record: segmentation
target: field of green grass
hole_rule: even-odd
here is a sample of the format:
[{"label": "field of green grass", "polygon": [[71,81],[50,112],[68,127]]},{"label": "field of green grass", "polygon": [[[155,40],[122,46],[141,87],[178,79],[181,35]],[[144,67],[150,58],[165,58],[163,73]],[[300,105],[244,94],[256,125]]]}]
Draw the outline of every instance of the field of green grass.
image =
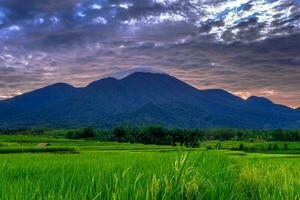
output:
[{"label": "field of green grass", "polygon": [[[300,199],[300,142],[276,142],[278,150],[254,152],[231,150],[240,146],[241,142],[233,141],[209,141],[200,144],[200,148],[191,149],[180,147],[133,144],[77,140],[37,136],[0,136],[0,200],[21,199],[27,200],[38,199],[51,199],[55,200],[64,199],[84,200],[103,199],[129,200],[158,199],[174,200],[179,199],[210,199],[225,200],[234,199],[238,200],[249,199],[275,200],[287,199],[296,200]],[[271,142],[257,141],[255,142],[242,142],[247,147],[268,147]],[[220,143],[222,150],[215,150],[215,146]],[[37,147],[41,143],[49,143],[49,146]],[[282,150],[285,143],[289,149]]]}]

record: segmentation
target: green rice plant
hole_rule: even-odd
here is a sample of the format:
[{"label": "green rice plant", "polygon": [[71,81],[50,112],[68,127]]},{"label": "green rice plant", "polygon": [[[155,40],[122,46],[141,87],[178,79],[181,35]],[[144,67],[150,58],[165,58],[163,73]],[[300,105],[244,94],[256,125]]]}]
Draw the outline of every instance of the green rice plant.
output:
[{"label": "green rice plant", "polygon": [[[175,153],[161,154],[163,153],[146,153],[139,156],[135,153],[97,153],[99,154],[87,153],[66,155],[38,154],[15,154],[9,157],[1,157],[0,178],[0,199],[195,199],[216,198],[227,199],[233,196],[230,189],[222,190],[229,186],[233,187],[234,180],[231,176],[233,175],[233,171],[228,167],[229,161],[221,156],[212,152],[209,155],[197,152],[192,152],[189,157],[187,154],[179,155]],[[207,168],[204,163],[208,162]],[[227,184],[229,180],[231,184]]]},{"label": "green rice plant", "polygon": [[[16,139],[4,142],[13,145],[0,148],[4,149],[0,155],[0,199],[7,200],[13,199],[18,200],[44,199],[55,200],[75,200],[79,199],[86,200],[139,200],[143,199],[154,200],[183,200],[187,199],[206,200],[212,199],[229,200],[246,200],[251,199],[264,200],[289,199],[296,200],[300,199],[300,161],[297,155],[251,153],[225,150],[215,150],[189,149],[178,147],[132,144],[105,143],[92,141],[69,140],[51,139],[51,147],[36,147],[36,139],[30,138],[35,143],[19,143]],[[80,151],[80,154],[66,153],[59,153],[63,150]],[[224,147],[229,147],[234,144],[224,141]],[[298,145],[288,143],[291,149]],[[240,142],[233,143],[238,147]]]},{"label": "green rice plant", "polygon": [[250,160],[245,164],[241,171],[237,180],[237,185],[243,194],[246,195],[245,198],[252,199],[281,200],[279,199],[300,199],[300,165],[299,161],[289,160],[285,160],[282,159],[278,160],[268,160],[267,162],[264,160]]}]

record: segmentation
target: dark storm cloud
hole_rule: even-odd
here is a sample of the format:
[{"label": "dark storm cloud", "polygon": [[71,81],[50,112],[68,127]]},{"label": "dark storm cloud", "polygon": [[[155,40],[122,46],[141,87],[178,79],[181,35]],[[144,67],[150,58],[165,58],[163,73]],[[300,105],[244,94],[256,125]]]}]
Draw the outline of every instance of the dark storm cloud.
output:
[{"label": "dark storm cloud", "polygon": [[179,77],[200,88],[223,88],[244,97],[251,95],[261,95],[269,97],[273,100],[293,106],[299,106],[300,65],[300,6],[296,1],[290,0],[144,0],[29,0],[25,2],[20,0],[0,0],[0,98],[6,98],[51,83],[64,81],[80,86],[111,73],[136,67],[153,67],[161,69]]},{"label": "dark storm cloud", "polygon": [[[148,0],[116,1],[94,0],[66,0],[64,1],[52,0],[41,1],[37,0],[29,0],[22,4],[19,0],[2,0],[1,5],[3,18],[1,21],[1,25],[5,31],[8,39],[17,40],[13,35],[20,37],[17,33],[21,29],[25,39],[18,42],[30,45],[24,41],[40,41],[44,44],[51,45],[76,43],[88,40],[104,40],[113,33],[117,38],[120,35],[116,33],[121,30],[121,35],[127,38],[126,31],[132,31],[132,26],[139,26],[146,31],[134,31],[143,34],[152,35],[156,40],[158,36],[162,37],[165,35],[175,36],[184,30],[184,28],[188,28],[190,32],[184,34],[200,35],[204,38],[209,38],[221,41],[245,40],[245,41],[261,39],[267,35],[278,35],[296,32],[299,28],[299,9],[293,1],[285,1],[281,3],[272,3],[257,1],[241,1],[240,5],[232,2],[226,7],[226,1],[190,1],[186,0],[180,1],[156,0],[158,1]],[[149,33],[149,26],[157,30]],[[169,29],[173,27],[171,35]],[[95,37],[96,33],[101,34]],[[60,34],[56,34],[59,30]]]}]

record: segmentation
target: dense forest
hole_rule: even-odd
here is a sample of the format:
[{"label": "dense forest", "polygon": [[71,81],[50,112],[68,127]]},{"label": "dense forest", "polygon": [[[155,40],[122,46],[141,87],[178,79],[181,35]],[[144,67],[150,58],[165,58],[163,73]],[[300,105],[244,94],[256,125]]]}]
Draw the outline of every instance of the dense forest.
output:
[{"label": "dense forest", "polygon": [[90,139],[102,141],[112,141],[132,143],[152,144],[163,145],[179,145],[189,147],[197,147],[201,141],[212,140],[231,140],[242,141],[249,140],[247,141],[255,140],[278,141],[300,141],[300,130],[284,130],[280,129],[274,130],[229,129],[168,129],[158,126],[148,126],[150,127],[139,128],[119,127],[109,130],[100,130],[91,128],[71,129],[61,129],[57,130],[43,129],[0,129],[0,134],[5,135],[47,135],[57,137],[63,137],[71,139]]}]

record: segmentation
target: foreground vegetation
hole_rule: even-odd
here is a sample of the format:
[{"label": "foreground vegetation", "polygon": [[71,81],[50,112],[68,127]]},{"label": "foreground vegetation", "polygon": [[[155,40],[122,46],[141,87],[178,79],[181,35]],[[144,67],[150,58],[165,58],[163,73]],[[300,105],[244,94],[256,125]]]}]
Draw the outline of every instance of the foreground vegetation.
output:
[{"label": "foreground vegetation", "polygon": [[[182,146],[133,144],[112,142],[103,142],[94,140],[68,139],[56,136],[8,135],[1,135],[0,140],[0,157],[0,199],[88,199],[109,199],[171,199],[253,199],[300,199],[300,156],[298,152],[300,146],[300,142],[280,142],[261,140],[207,140],[199,141],[199,148],[189,148]],[[242,144],[249,149],[253,146],[271,146],[272,150],[259,152],[250,152],[246,150],[236,150]],[[7,149],[16,149],[16,152],[5,152]],[[58,152],[50,152],[49,149],[56,149]],[[272,148],[277,144],[277,149]],[[63,148],[67,151],[60,152]],[[286,143],[288,148],[284,150]]]}]

